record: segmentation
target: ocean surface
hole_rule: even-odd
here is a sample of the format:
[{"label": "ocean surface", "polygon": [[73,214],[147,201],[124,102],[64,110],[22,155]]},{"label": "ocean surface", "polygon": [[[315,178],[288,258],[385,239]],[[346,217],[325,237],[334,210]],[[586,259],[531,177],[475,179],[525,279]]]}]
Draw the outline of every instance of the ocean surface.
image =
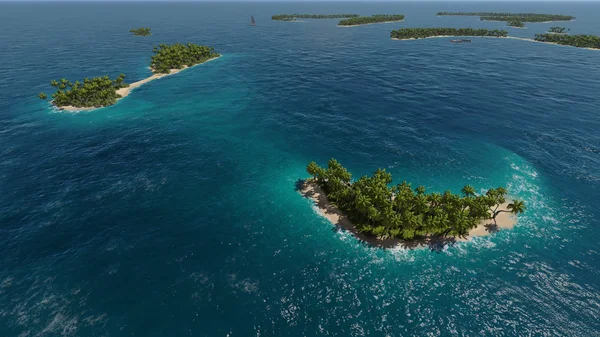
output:
[{"label": "ocean surface", "polygon": [[[479,21],[477,17],[435,17],[437,11],[504,11],[576,15],[576,21],[559,24],[575,33],[600,34],[600,3],[554,2],[445,2],[159,3],[0,3],[0,302],[0,336],[344,336],[600,336],[600,52],[517,40],[475,38],[471,44],[453,45],[446,38],[392,42],[389,30],[405,27],[464,27],[502,29],[505,23]],[[505,185],[512,196],[524,199],[528,208],[515,229],[437,250],[373,249],[334,227],[294,190],[297,180],[306,177],[305,166],[312,159],[323,165],[333,156],[358,176],[386,167],[396,179],[424,185],[431,191],[457,190],[469,183],[479,191]],[[50,79],[126,74],[128,83],[150,76],[148,65],[154,44],[186,42],[213,45],[223,58],[144,85],[112,107],[79,113],[58,112],[36,97],[41,90],[51,94]],[[349,28],[336,28],[337,20],[306,20],[302,23],[270,21],[272,14],[289,13],[405,13],[405,22]],[[512,36],[533,37],[556,23],[526,23],[527,29],[506,28]],[[152,27],[152,37],[132,37],[128,30],[140,26]],[[258,26],[248,26],[252,14]]]}]

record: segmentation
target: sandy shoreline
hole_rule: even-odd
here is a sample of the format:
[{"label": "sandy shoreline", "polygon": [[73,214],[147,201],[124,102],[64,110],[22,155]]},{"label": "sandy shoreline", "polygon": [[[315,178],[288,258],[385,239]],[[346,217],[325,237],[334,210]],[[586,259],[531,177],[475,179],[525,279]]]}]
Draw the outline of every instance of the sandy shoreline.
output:
[{"label": "sandy shoreline", "polygon": [[355,27],[368,25],[375,24],[380,24],[391,23],[398,22],[402,22],[405,20],[396,20],[398,21],[393,21],[377,22],[364,24],[352,25],[337,25],[337,27]]},{"label": "sandy shoreline", "polygon": [[532,42],[539,43],[555,45],[561,46],[568,47],[583,49],[599,51],[600,49],[583,47],[578,47],[560,44],[552,42],[537,41],[533,39],[510,36],[501,37],[487,36],[433,36],[429,37],[421,38],[416,39],[416,38],[401,39],[395,38],[390,39],[400,41],[417,40],[433,38],[438,38],[451,37],[456,38],[467,37],[482,38],[513,39]]},{"label": "sandy shoreline", "polygon": [[[474,237],[486,236],[504,229],[512,229],[516,224],[516,217],[509,213],[505,212],[500,213],[496,218],[496,223],[492,220],[485,220],[480,222],[478,226],[470,230],[467,236],[461,237],[443,237],[435,235],[431,235],[421,239],[408,241],[395,238],[389,238],[383,239],[363,234],[357,231],[355,227],[342,211],[330,203],[327,199],[325,194],[321,188],[315,184],[308,181],[303,182],[300,191],[301,195],[313,201],[320,214],[328,220],[339,229],[345,230],[351,233],[360,240],[374,247],[385,248],[422,248],[427,247],[431,249],[440,249],[449,244],[460,242],[468,241]],[[504,203],[499,209],[506,209],[508,203]]]},{"label": "sandy shoreline", "polygon": [[[207,61],[197,64],[191,67],[185,66],[181,69],[171,69],[171,72],[168,74],[153,74],[152,76],[130,84],[128,87],[119,89],[115,92],[120,95],[122,97],[117,99],[117,102],[127,96],[135,89],[141,86],[146,83],[150,82],[157,79],[176,74],[186,69],[194,67],[211,61],[217,59],[222,56],[218,56],[207,60]],[[103,108],[104,107],[81,107],[65,106],[60,107],[56,107],[60,110],[63,110],[72,112],[81,111],[86,111]]]}]

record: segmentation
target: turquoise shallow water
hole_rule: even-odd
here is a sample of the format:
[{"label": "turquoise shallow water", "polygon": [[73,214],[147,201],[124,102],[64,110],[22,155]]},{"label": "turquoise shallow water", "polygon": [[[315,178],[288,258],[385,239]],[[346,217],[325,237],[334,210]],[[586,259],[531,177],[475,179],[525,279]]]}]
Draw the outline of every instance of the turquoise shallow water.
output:
[{"label": "turquoise shallow water", "polygon": [[[599,230],[600,131],[600,52],[514,40],[474,39],[472,44],[452,45],[445,39],[390,41],[389,30],[401,27],[440,26],[501,28],[503,23],[481,22],[472,17],[435,17],[436,11],[531,11],[575,15],[578,20],[563,24],[574,33],[600,34],[597,3],[435,3],[333,3],[0,3],[0,112],[0,336],[600,336]],[[384,166],[395,176],[440,192],[470,183],[479,190],[503,184],[529,208],[514,229],[434,252],[427,250],[377,250],[361,244],[348,234],[338,232],[293,190],[308,161],[324,162],[334,156],[358,176]],[[152,45],[182,41],[214,45],[223,58],[143,86],[113,107],[77,114],[57,112],[34,97],[52,78],[126,74],[129,82],[145,78]],[[335,19],[292,23],[269,21],[271,15],[289,12],[405,13],[406,22],[337,29]],[[530,37],[554,24],[529,24],[526,30],[509,29],[511,35]],[[133,38],[127,31],[134,26],[151,26],[155,34],[148,38]],[[257,27],[248,27],[250,14],[257,18]]]}]

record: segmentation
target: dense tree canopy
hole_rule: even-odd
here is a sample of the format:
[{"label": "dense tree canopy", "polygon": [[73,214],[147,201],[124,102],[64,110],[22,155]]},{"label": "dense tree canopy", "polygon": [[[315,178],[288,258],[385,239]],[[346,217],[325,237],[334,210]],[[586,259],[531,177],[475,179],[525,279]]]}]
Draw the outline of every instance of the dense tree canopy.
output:
[{"label": "dense tree canopy", "polygon": [[307,171],[313,178],[313,183],[317,184],[324,190],[328,199],[344,212],[361,232],[380,237],[394,237],[409,240],[422,236],[433,234],[458,236],[467,234],[469,230],[477,226],[482,219],[495,219],[500,212],[522,213],[526,207],[522,201],[516,200],[509,204],[506,210],[499,210],[499,206],[504,203],[507,192],[503,187],[488,190],[485,195],[477,195],[473,187],[467,185],[461,190],[462,196],[449,191],[427,194],[423,186],[419,186],[413,190],[410,184],[406,182],[390,187],[392,180],[391,174],[380,168],[371,176],[364,176],[353,182],[350,172],[334,159],[330,159],[327,168],[322,168],[314,162],[308,164]]},{"label": "dense tree canopy", "polygon": [[377,14],[377,15],[357,17],[350,18],[342,20],[337,24],[343,26],[364,25],[362,24],[378,23],[385,22],[400,21],[404,20],[404,15],[396,14]]},{"label": "dense tree canopy", "polygon": [[557,43],[557,44],[566,45],[583,48],[587,48],[600,49],[600,37],[592,35],[576,35],[554,34],[536,34],[534,39],[535,41]]},{"label": "dense tree canopy", "polygon": [[518,27],[520,28],[525,27],[523,22],[521,20],[517,19],[512,19],[507,22],[507,24],[508,26],[513,27]]},{"label": "dense tree canopy", "polygon": [[570,21],[576,17],[565,15],[544,14],[528,13],[507,13],[485,12],[438,12],[437,15],[440,16],[479,16],[481,20],[496,21],[505,21],[518,20],[524,22],[536,22],[559,21]]},{"label": "dense tree canopy", "polygon": [[149,28],[139,28],[135,29],[131,29],[130,32],[135,36],[150,36],[151,34],[151,29]]},{"label": "dense tree canopy", "polygon": [[405,28],[391,31],[391,37],[398,39],[414,39],[438,36],[480,36],[503,37],[507,37],[508,32],[504,30],[490,30],[484,29],[462,28]]},{"label": "dense tree canopy", "polygon": [[326,19],[343,18],[347,18],[358,17],[358,14],[281,14],[277,15],[273,15],[271,20],[289,21],[294,20],[299,18],[308,19]]},{"label": "dense tree canopy", "polygon": [[187,44],[182,44],[179,43],[171,45],[161,44],[153,49],[154,55],[152,57],[150,66],[154,73],[170,73],[171,69],[182,69],[186,66],[191,66],[202,63],[210,59],[221,56],[217,53],[216,53],[212,47],[198,45],[189,43]]},{"label": "dense tree canopy", "polygon": [[[58,90],[52,96],[53,104],[59,107],[65,106],[82,107],[102,107],[115,104],[117,100],[121,96],[116,93],[117,90],[129,86],[123,82],[125,75],[121,73],[116,79],[112,80],[107,76],[89,79],[87,78],[82,82],[77,81],[74,83],[65,79],[51,81],[51,85]],[[42,99],[48,98],[43,92],[37,96]]]}]

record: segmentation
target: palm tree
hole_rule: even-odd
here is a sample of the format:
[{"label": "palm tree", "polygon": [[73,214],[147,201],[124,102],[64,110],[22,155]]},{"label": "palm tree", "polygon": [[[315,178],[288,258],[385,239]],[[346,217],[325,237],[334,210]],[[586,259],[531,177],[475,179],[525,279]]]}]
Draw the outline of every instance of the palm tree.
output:
[{"label": "palm tree", "polygon": [[317,162],[312,161],[307,165],[306,170],[312,177],[313,175],[313,178],[316,182],[318,172],[320,167],[315,163]]},{"label": "palm tree", "polygon": [[465,185],[461,190],[461,191],[465,197],[471,197],[475,195],[475,189],[470,185]]},{"label": "palm tree", "polygon": [[370,198],[362,194],[358,193],[356,195],[355,201],[357,208],[361,213],[365,214],[367,213],[370,206],[371,206],[371,202]]},{"label": "palm tree", "polygon": [[438,206],[440,204],[442,197],[441,193],[435,192],[428,195],[427,198],[430,204],[430,208],[434,208]]},{"label": "palm tree", "polygon": [[494,212],[492,218],[495,223],[496,219],[496,216],[499,214],[503,212],[511,213],[517,215],[524,212],[526,208],[523,201],[522,201],[515,199],[512,203],[508,204],[506,210],[499,210]]},{"label": "palm tree", "polygon": [[415,189],[415,192],[418,194],[416,195],[421,195],[425,194],[426,189],[425,188],[425,187],[421,185],[419,186]]},{"label": "palm tree", "polygon": [[422,194],[418,194],[413,200],[413,210],[416,214],[420,214],[425,213],[428,207],[427,200],[427,198]]},{"label": "palm tree", "polygon": [[516,215],[522,213],[526,210],[526,206],[525,206],[523,201],[515,199],[513,202],[508,205],[507,208],[510,212]]}]

